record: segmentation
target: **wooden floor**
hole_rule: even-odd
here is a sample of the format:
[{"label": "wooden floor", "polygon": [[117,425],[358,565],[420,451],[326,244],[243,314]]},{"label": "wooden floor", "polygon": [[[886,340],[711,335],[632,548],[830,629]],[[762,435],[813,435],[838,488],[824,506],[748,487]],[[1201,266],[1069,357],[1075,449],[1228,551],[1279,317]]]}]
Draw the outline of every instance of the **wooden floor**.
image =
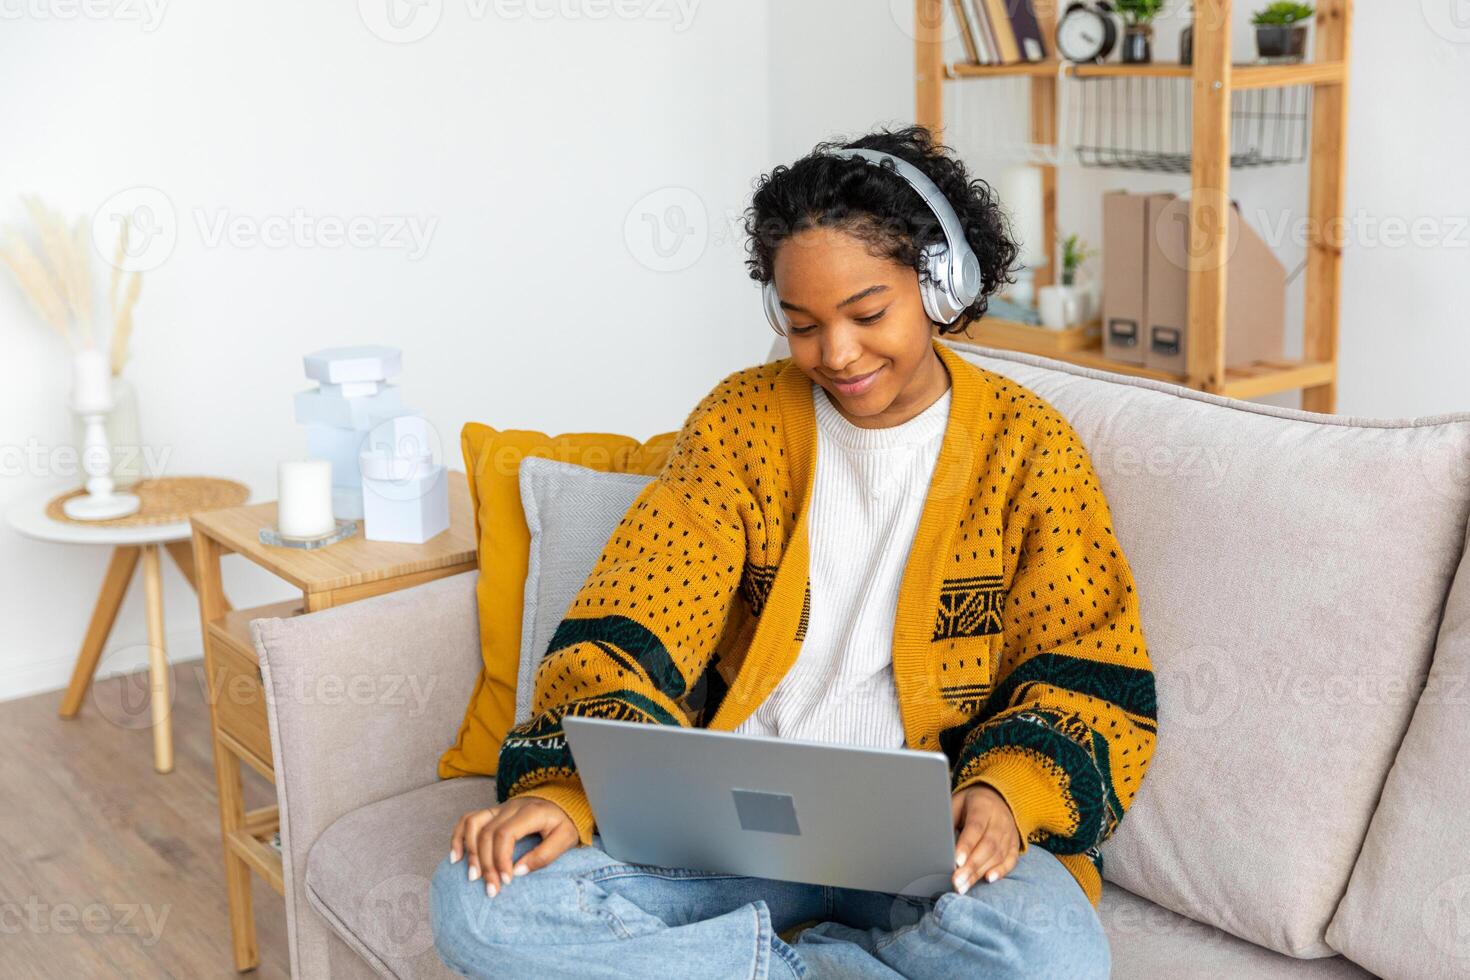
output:
[{"label": "wooden floor", "polygon": [[[152,767],[151,731],[147,726],[146,673],[97,681],[77,718],[63,721],[57,714],[61,692],[0,703],[0,973],[6,978],[172,977],[177,978],[288,977],[285,913],[281,898],[256,876],[254,898],[261,965],[253,972],[239,975],[232,967],[203,664],[196,661],[173,668],[175,770],[161,776]],[[274,802],[273,787],[248,769],[245,788],[248,807]]]}]

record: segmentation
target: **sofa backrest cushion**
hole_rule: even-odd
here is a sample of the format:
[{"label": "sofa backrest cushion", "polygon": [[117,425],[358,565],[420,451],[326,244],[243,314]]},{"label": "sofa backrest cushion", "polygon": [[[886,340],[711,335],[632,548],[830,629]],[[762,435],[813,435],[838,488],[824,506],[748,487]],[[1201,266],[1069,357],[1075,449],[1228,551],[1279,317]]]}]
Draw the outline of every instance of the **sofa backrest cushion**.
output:
[{"label": "sofa backrest cushion", "polygon": [[954,343],[964,358],[1031,388],[1065,415],[1089,450],[1136,581],[1159,702],[1159,741],[1146,778],[1127,816],[1103,849],[1105,878],[1166,907],[1291,956],[1329,955],[1325,932],[1347,882],[1417,699],[1411,679],[1423,677],[1431,660],[1443,605],[1461,555],[1470,499],[1470,413],[1388,421],[1309,413],[1261,405],[1019,353]]},{"label": "sofa backrest cushion", "polygon": [[[944,337],[968,361],[1022,383],[1063,413],[1089,450],[1135,578],[1158,693],[1160,741],[1138,795],[1103,852],[1105,878],[1164,907],[1290,956],[1328,956],[1327,926],[1344,891],[1418,696],[1414,682],[1429,668],[1445,597],[1461,556],[1470,498],[1470,412],[1393,421],[1326,415],[1268,406]],[[767,360],[787,356],[786,342],[777,337]]]},{"label": "sofa backrest cushion", "polygon": [[1337,950],[1380,976],[1419,980],[1470,975],[1470,556],[1462,559],[1448,597],[1433,662],[1426,677],[1411,678],[1411,692],[1423,685],[1408,731],[1395,759],[1345,895],[1327,931],[1327,939]]}]

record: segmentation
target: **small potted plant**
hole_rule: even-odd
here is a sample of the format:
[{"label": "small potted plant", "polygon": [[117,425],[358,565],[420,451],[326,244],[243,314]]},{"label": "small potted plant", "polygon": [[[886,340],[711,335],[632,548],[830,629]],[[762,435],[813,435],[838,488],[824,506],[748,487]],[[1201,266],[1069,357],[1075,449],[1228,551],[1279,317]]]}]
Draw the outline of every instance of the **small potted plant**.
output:
[{"label": "small potted plant", "polygon": [[1100,304],[1095,277],[1090,274],[1080,282],[1078,272],[1087,260],[1096,256],[1099,252],[1090,248],[1075,232],[1066,236],[1061,242],[1061,285],[1076,298],[1078,306],[1077,314],[1078,322],[1087,323],[1092,321]]},{"label": "small potted plant", "polygon": [[1314,16],[1314,8],[1308,4],[1278,0],[1253,14],[1252,22],[1255,27],[1258,56],[1264,60],[1287,62],[1300,62],[1304,56],[1308,21]]},{"label": "small potted plant", "polygon": [[1187,24],[1181,29],[1179,45],[1179,64],[1184,65],[1192,65],[1192,58],[1194,23],[1193,3],[1189,3],[1186,13]]},{"label": "small potted plant", "polygon": [[1151,62],[1152,21],[1162,8],[1164,0],[1115,0],[1114,7],[1123,20],[1124,28],[1122,59],[1125,63],[1141,64]]},{"label": "small potted plant", "polygon": [[1062,243],[1062,272],[1061,281],[1063,285],[1071,286],[1075,284],[1077,270],[1087,259],[1096,255],[1096,251],[1088,248],[1086,243],[1075,232],[1066,236]]}]

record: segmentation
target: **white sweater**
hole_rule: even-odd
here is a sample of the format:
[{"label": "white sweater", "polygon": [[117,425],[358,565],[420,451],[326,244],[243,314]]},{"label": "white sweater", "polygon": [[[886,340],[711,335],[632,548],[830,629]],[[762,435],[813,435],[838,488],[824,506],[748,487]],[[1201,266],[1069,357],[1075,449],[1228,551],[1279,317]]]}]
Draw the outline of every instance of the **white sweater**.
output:
[{"label": "white sweater", "polygon": [[735,731],[740,733],[885,748],[902,748],[906,743],[892,667],[892,640],[899,589],[949,416],[951,389],[918,415],[896,426],[874,429],[856,426],[840,414],[820,385],[812,384],[817,431],[816,467],[809,519],[811,605],[807,631],[796,662],[759,707]]}]

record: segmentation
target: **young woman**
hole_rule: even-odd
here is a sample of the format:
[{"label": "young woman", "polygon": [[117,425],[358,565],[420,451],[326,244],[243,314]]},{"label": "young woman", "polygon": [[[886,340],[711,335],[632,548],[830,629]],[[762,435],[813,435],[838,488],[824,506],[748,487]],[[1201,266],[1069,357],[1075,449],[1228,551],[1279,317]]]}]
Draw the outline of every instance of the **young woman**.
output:
[{"label": "young woman", "polygon": [[[1108,977],[1110,951],[1095,910],[1102,884],[1100,851],[1137,792],[1155,743],[1154,685],[1130,573],[1088,454],[1064,418],[1033,391],[964,359],[937,338],[980,317],[1017,256],[996,198],[921,127],[831,144],[762,178],[746,216],[752,277],[765,284],[768,319],[788,340],[791,356],[729,374],[690,412],[666,465],[629,509],[563,620],[536,674],[535,716],[503,740],[495,806],[463,815],[430,890],[437,950],[450,967],[471,976],[562,976],[837,977],[1022,976]],[[843,743],[946,752],[952,767],[952,810],[957,836],[953,890],[935,899],[622,863],[605,854],[559,723],[566,713]]]}]

